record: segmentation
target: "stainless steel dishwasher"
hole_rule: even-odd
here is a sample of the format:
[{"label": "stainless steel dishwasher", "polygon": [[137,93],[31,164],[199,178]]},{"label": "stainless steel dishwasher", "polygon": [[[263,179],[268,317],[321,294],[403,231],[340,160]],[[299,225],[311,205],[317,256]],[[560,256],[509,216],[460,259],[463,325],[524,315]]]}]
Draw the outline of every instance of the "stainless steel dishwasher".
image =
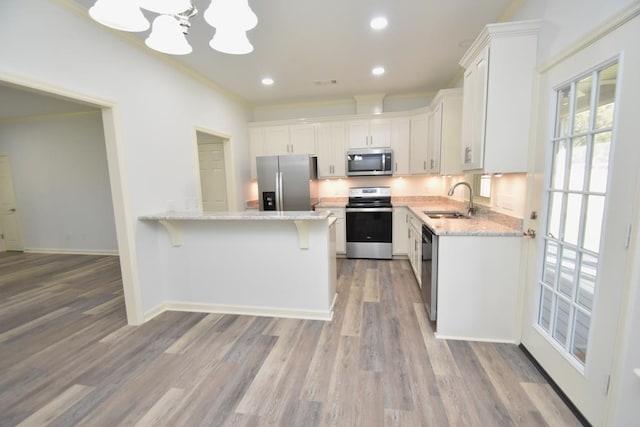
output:
[{"label": "stainless steel dishwasher", "polygon": [[438,236],[430,229],[426,225],[422,225],[422,285],[421,290],[422,298],[426,308],[427,313],[431,321],[436,321],[437,317],[437,292],[438,240]]}]

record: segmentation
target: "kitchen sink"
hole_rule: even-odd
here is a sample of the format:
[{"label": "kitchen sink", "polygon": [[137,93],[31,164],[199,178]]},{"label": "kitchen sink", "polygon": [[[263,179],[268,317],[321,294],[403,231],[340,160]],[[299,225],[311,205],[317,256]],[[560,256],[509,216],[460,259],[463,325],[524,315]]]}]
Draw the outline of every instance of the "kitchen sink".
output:
[{"label": "kitchen sink", "polygon": [[470,217],[458,211],[423,211],[424,214],[433,219],[467,219]]}]

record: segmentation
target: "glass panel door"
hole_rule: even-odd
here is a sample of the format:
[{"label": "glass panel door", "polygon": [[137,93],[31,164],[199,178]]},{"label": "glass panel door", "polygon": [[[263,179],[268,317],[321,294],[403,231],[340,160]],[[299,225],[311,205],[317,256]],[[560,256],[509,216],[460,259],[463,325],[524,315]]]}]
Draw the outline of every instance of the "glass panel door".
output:
[{"label": "glass panel door", "polygon": [[573,80],[556,90],[556,111],[554,135],[552,139],[551,170],[547,188],[547,216],[544,244],[543,266],[539,280],[539,291],[537,325],[562,353],[576,365],[583,368],[589,356],[589,333],[599,275],[600,245],[602,235],[615,107],[615,98],[618,66],[616,62]]}]

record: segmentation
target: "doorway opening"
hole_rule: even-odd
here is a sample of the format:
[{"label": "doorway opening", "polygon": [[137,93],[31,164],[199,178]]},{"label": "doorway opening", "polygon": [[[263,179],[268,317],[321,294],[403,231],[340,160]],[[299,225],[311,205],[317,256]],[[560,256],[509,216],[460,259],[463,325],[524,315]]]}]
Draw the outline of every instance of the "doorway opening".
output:
[{"label": "doorway opening", "polygon": [[233,169],[233,164],[230,138],[214,132],[196,129],[196,137],[199,169],[201,206],[203,212],[219,212],[232,210],[236,209],[235,192],[235,180],[232,173]]},{"label": "doorway opening", "polygon": [[[110,212],[112,224],[113,251],[95,251],[99,253],[110,252],[109,255],[119,254],[127,321],[130,325],[143,324],[143,316],[139,286],[135,272],[137,268],[135,257],[132,224],[128,224],[129,198],[125,196],[126,188],[122,181],[121,173],[124,169],[116,129],[117,107],[107,101],[82,95],[43,83],[14,76],[2,75],[0,79],[0,90],[23,96],[23,102],[7,103],[14,109],[12,113],[6,113],[6,107],[1,114],[14,114],[13,120],[17,120],[14,116],[23,115],[32,107],[31,115],[40,118],[45,117],[54,122],[56,117],[92,116],[95,121],[99,122],[101,128],[100,133],[103,138],[101,158],[105,176],[103,184],[110,189],[110,194],[106,198],[106,203],[102,208]],[[85,206],[81,202],[69,207],[82,212]],[[63,150],[54,157],[59,159],[65,156]],[[55,249],[42,244],[43,251]],[[96,231],[101,229],[101,224],[93,224]],[[63,236],[68,239],[74,237],[73,234]],[[30,121],[24,119],[27,129]],[[16,189],[20,201],[20,189]],[[42,197],[49,196],[45,191]],[[34,170],[34,174],[42,171]],[[38,214],[46,215],[46,211]],[[77,253],[70,249],[69,253]]]}]

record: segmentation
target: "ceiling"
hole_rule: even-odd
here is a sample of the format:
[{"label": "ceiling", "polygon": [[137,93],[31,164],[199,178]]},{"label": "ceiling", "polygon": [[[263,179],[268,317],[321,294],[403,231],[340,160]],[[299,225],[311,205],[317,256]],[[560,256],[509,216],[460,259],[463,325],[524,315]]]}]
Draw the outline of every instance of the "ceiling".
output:
[{"label": "ceiling", "polygon": [[42,92],[28,90],[24,88],[8,85],[0,84],[0,116],[0,120],[10,120],[33,116],[77,113],[78,112],[97,111],[96,107],[92,107],[76,102],[67,100],[61,97],[45,94]]},{"label": "ceiling", "polygon": [[[228,55],[212,50],[208,44],[215,30],[204,22],[203,15],[211,0],[192,0],[199,12],[191,21],[192,25],[188,38],[194,50],[190,55],[172,57],[222,87],[255,105],[264,105],[344,99],[360,94],[381,93],[396,95],[434,92],[448,86],[459,71],[458,60],[462,57],[470,43],[487,23],[497,22],[510,4],[511,0],[279,0],[249,0],[249,5],[258,17],[258,26],[247,33],[255,51],[246,55]],[[390,23],[386,29],[376,32],[369,27],[369,21],[377,15],[385,15]],[[381,76],[372,76],[371,71],[374,66],[383,66],[387,72]],[[264,87],[260,80],[267,75],[275,80],[275,85]],[[88,9],[96,0],[73,0]],[[141,42],[148,36],[149,30],[135,35]],[[314,82],[334,79],[338,83],[318,85]],[[155,15],[145,11],[150,22]]]}]

